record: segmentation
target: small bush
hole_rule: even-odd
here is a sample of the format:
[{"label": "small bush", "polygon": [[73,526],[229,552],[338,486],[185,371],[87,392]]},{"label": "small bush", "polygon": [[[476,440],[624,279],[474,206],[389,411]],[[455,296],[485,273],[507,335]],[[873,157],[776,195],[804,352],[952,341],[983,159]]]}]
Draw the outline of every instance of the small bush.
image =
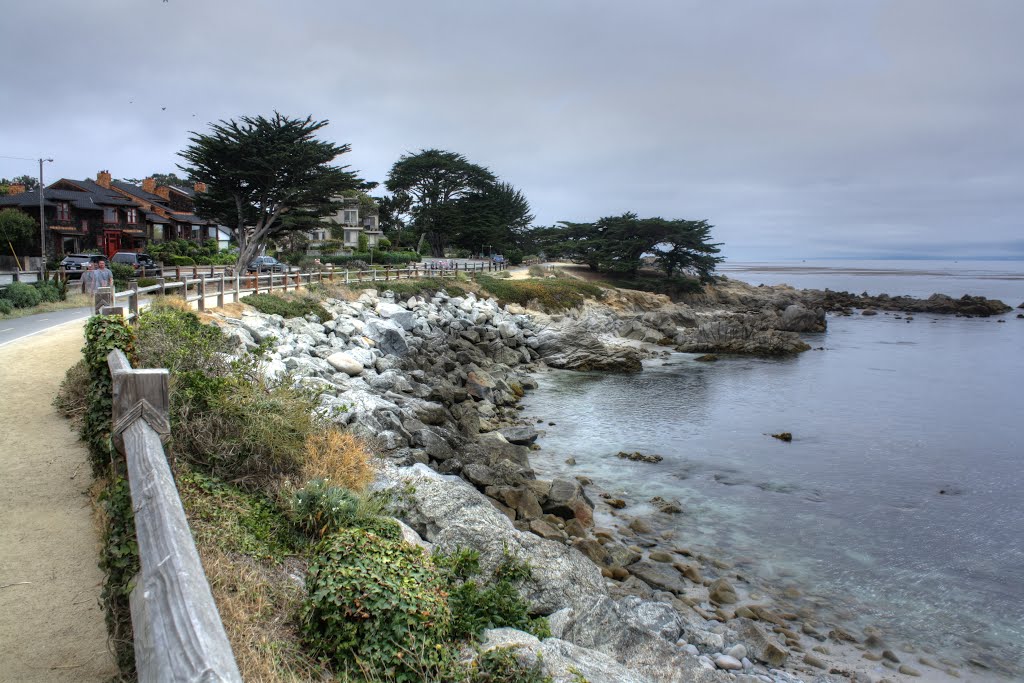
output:
[{"label": "small bush", "polygon": [[63,287],[52,281],[46,280],[33,283],[40,295],[42,302],[56,302],[63,301],[66,297],[66,285]]},{"label": "small bush", "polygon": [[487,292],[497,298],[501,304],[515,303],[525,306],[535,302],[546,311],[559,311],[578,307],[582,305],[586,298],[602,299],[605,294],[601,287],[581,280],[557,278],[548,278],[537,280],[502,280],[487,276],[480,276],[477,281]]},{"label": "small bush", "polygon": [[100,477],[105,473],[110,464],[111,449],[110,436],[112,409],[112,383],[106,358],[112,349],[120,349],[134,362],[135,337],[133,330],[122,316],[92,316],[85,325],[86,346],[82,350],[89,374],[88,405],[83,417],[81,432],[81,437],[88,444],[94,476]]},{"label": "small bush", "polygon": [[189,266],[198,265],[195,259],[187,256],[171,255],[165,256],[165,263],[172,266]]},{"label": "small bush", "polygon": [[43,299],[39,289],[23,282],[13,282],[4,289],[0,291],[5,299],[15,308],[28,308],[39,305]]},{"label": "small bush", "polygon": [[353,492],[331,484],[328,479],[316,479],[309,482],[305,486],[294,493],[292,499],[292,514],[297,526],[310,536],[320,538],[352,525],[358,516],[359,502],[358,497]]},{"label": "small bush", "polygon": [[[151,286],[158,284],[158,279],[151,277],[143,277],[138,279],[138,287],[143,288]],[[155,293],[159,294],[159,291],[155,292]]]},{"label": "small bush", "polygon": [[53,404],[64,416],[74,420],[81,419],[85,412],[89,403],[88,390],[90,379],[89,369],[84,360],[81,359],[67,370],[56,395],[53,400]]},{"label": "small bush", "polygon": [[302,468],[303,477],[308,481],[316,479],[327,479],[335,485],[358,492],[363,490],[374,479],[376,471],[371,454],[363,442],[351,434],[332,428],[309,435],[305,445],[305,458]]},{"label": "small bush", "polygon": [[227,360],[221,355],[230,349],[230,343],[218,327],[202,323],[192,310],[183,310],[179,304],[168,301],[156,301],[140,315],[136,333],[139,368],[167,368],[173,374],[186,371],[200,371],[214,375],[224,375],[228,369]]},{"label": "small bush", "polygon": [[123,284],[135,277],[135,272],[133,266],[123,263],[117,263],[115,262],[108,265],[116,282]]},{"label": "small bush", "polygon": [[0,314],[5,315],[9,314],[13,312],[14,308],[13,304],[8,299],[4,298],[0,298]]},{"label": "small bush", "polygon": [[284,319],[299,317],[303,317],[308,314],[314,314],[322,321],[330,320],[333,316],[321,306],[319,302],[309,297],[288,300],[271,294],[253,294],[242,298],[242,302],[252,306],[262,313],[270,315],[281,315]]},{"label": "small bush", "polygon": [[302,611],[302,631],[309,645],[341,670],[354,666],[370,670],[386,680],[408,683],[436,678],[438,672],[449,666],[450,615],[442,585],[431,562],[419,548],[362,530],[343,529],[323,541],[307,575],[307,600]]},{"label": "small bush", "polygon": [[543,277],[546,275],[545,271],[543,267],[539,265],[531,265],[528,269],[528,274],[532,277]]},{"label": "small bush", "polygon": [[530,566],[507,551],[505,556],[494,572],[492,580],[483,583],[476,579],[480,572],[479,555],[475,550],[460,549],[450,554],[435,553],[434,560],[448,586],[448,602],[452,617],[452,634],[458,638],[475,638],[486,628],[510,627],[531,632],[540,637],[550,637],[550,630],[545,619],[530,618],[528,604],[519,594],[516,586],[530,576]]}]

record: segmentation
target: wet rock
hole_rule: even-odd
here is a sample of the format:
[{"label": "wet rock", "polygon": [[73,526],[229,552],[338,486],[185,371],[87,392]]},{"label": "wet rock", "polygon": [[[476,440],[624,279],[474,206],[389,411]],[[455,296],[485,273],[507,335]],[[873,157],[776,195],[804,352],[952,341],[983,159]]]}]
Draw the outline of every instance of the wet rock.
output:
[{"label": "wet rock", "polygon": [[864,309],[861,313],[862,316],[875,316],[879,313],[876,310],[872,309]]},{"label": "wet rock", "polygon": [[807,308],[800,304],[793,304],[785,308],[777,325],[777,329],[793,332],[824,332],[827,326],[824,309],[819,308],[812,310]]},{"label": "wet rock", "polygon": [[513,444],[527,446],[535,442],[539,434],[536,429],[526,426],[508,427],[498,430],[507,441]]},{"label": "wet rock", "polygon": [[719,360],[719,356],[715,354],[703,354],[694,358],[695,361],[700,362],[714,362]]},{"label": "wet rock", "polygon": [[556,541],[562,541],[566,538],[566,534],[544,521],[537,519],[533,519],[529,525],[530,530],[537,535],[543,538]]},{"label": "wet rock", "polygon": [[634,452],[630,453],[621,451],[615,455],[620,458],[638,462],[653,463],[661,462],[663,460],[663,456],[653,454],[649,455],[638,452]]},{"label": "wet rock", "polygon": [[898,672],[902,674],[914,677],[920,677],[921,673],[917,670],[907,664],[903,664],[898,668]]},{"label": "wet rock", "polygon": [[544,512],[554,514],[567,520],[575,518],[584,526],[589,527],[593,525],[593,504],[585,494],[581,485],[576,481],[564,479],[555,479],[541,503]]},{"label": "wet rock", "polygon": [[771,434],[772,437],[785,442],[791,442],[793,439],[792,433],[788,432],[779,432],[781,433]]},{"label": "wet rock", "polygon": [[816,656],[811,654],[806,654],[803,658],[803,662],[815,668],[824,669],[828,668],[826,663],[823,660]]},{"label": "wet rock", "polygon": [[659,496],[655,496],[650,501],[659,512],[666,514],[677,514],[682,512],[682,504],[677,500],[667,500]]},{"label": "wet rock", "polygon": [[647,521],[641,518],[636,518],[631,520],[628,526],[629,529],[638,534],[644,535],[653,533],[653,529]]},{"label": "wet rock", "polygon": [[627,566],[628,572],[638,578],[651,587],[682,595],[686,590],[686,586],[678,572],[671,565],[645,560],[641,560]]},{"label": "wet rock", "polygon": [[788,651],[773,637],[769,635],[758,625],[750,619],[740,617],[732,621],[730,626],[736,633],[738,638],[745,644],[749,656],[756,660],[777,668],[784,665],[789,655]]},{"label": "wet rock", "polygon": [[894,663],[900,663],[901,660],[892,651],[887,649],[881,653],[883,658]]},{"label": "wet rock", "polygon": [[666,552],[662,551],[653,551],[649,553],[649,558],[653,561],[663,563],[671,563],[673,559],[672,555]]},{"label": "wet rock", "polygon": [[735,589],[727,579],[723,578],[719,578],[709,586],[709,599],[720,604],[733,604],[737,602],[737,595]]}]

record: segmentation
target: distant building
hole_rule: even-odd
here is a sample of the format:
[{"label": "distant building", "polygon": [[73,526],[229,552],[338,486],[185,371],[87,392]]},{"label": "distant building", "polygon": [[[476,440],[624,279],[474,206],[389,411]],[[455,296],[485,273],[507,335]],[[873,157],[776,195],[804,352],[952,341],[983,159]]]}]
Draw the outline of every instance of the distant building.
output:
[{"label": "distant building", "polygon": [[[340,199],[343,203],[343,207],[332,216],[326,217],[326,221],[340,227],[342,234],[342,249],[358,249],[360,234],[366,234],[368,248],[376,248],[383,237],[383,233],[379,227],[379,217],[375,209],[367,209],[361,206],[360,198],[353,197]],[[333,239],[331,230],[325,228],[316,230],[310,232],[310,249],[317,250],[327,241]]]},{"label": "distant building", "polygon": [[[145,179],[140,186],[113,180],[109,171],[99,171],[95,180],[78,180],[63,178],[52,183],[43,190],[43,208],[47,229],[45,252],[52,257],[68,253],[96,250],[109,256],[119,251],[142,251],[147,243],[178,239],[201,241],[216,238],[223,248],[227,246],[227,232],[215,222],[194,214],[194,193],[205,191],[205,185],[198,183],[191,189],[157,185],[152,178]],[[39,221],[39,190],[25,191],[24,186],[12,185],[7,195],[0,196],[0,208],[18,208]]]}]

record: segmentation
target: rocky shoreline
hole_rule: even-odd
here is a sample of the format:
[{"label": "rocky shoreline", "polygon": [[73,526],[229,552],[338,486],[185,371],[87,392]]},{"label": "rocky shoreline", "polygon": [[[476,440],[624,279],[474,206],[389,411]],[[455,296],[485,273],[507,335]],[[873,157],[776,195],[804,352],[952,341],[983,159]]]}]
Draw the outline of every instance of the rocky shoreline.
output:
[{"label": "rocky shoreline", "polygon": [[[518,400],[537,385],[534,374],[546,368],[636,372],[644,359],[663,355],[667,348],[694,352],[784,355],[809,349],[798,333],[825,331],[825,309],[851,300],[784,288],[751,287],[731,280],[679,305],[657,295],[616,290],[573,311],[551,315],[469,295],[396,298],[391,292],[364,291],[356,300],[327,299],[323,304],[334,319],[289,319],[255,313],[217,320],[242,350],[270,340],[272,350],[264,371],[270,376],[289,378],[320,391],[323,414],[369,441],[384,460],[380,485],[398,492],[410,540],[429,548],[470,547],[480,552],[483,570],[492,572],[508,550],[530,562],[533,572],[523,591],[535,614],[549,616],[553,638],[543,640],[507,628],[488,633],[489,646],[516,646],[523,658],[540,657],[555,680],[572,681],[574,669],[590,681],[874,681],[903,679],[952,680],[963,665],[926,652],[897,653],[879,632],[856,634],[820,621],[812,610],[789,611],[760,595],[735,568],[660,537],[644,518],[625,519],[615,528],[595,525],[595,512],[620,510],[622,501],[587,486],[587,479],[538,479],[528,459],[539,432],[523,421]],[[651,501],[662,514],[675,514],[679,501]],[[645,454],[621,454],[634,460]]]}]

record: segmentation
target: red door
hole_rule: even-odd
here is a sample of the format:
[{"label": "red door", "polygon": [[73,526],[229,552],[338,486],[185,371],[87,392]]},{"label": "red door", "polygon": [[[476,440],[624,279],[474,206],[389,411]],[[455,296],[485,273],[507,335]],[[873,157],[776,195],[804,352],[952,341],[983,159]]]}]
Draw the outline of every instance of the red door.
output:
[{"label": "red door", "polygon": [[119,231],[104,231],[104,239],[103,250],[107,257],[110,258],[121,249],[121,235]]}]

